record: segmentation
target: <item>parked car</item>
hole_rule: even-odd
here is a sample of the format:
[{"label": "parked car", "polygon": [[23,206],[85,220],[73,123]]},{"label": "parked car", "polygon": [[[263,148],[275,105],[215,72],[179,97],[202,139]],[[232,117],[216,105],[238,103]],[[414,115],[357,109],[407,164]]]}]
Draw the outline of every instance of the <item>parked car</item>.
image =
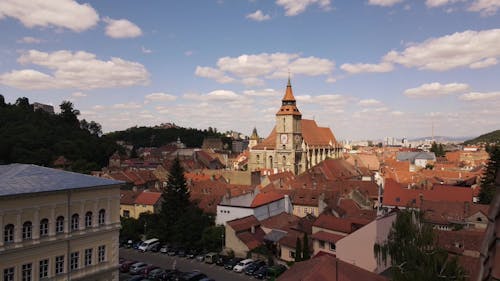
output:
[{"label": "parked car", "polygon": [[179,248],[177,252],[177,256],[180,257],[186,257],[186,250],[183,248]]},{"label": "parked car", "polygon": [[234,258],[232,259],[231,259],[224,264],[224,268],[228,270],[233,270],[234,266],[236,266],[239,262],[243,260],[242,258]]},{"label": "parked car", "polygon": [[168,270],[164,275],[162,278],[163,281],[176,281],[185,273],[178,270]]},{"label": "parked car", "polygon": [[124,261],[121,265],[119,269],[119,271],[124,273],[129,272],[130,268],[133,264],[137,263],[137,261],[131,260],[126,260],[128,261]]},{"label": "parked car", "polygon": [[205,263],[211,264],[215,263],[218,256],[218,254],[214,252],[210,252],[205,255],[205,260],[204,258]]},{"label": "parked car", "polygon": [[269,268],[268,273],[266,279],[271,280],[271,279],[273,280],[283,273],[285,270],[286,272],[286,268],[284,265],[278,264],[280,265],[275,265]]},{"label": "parked car", "polygon": [[140,274],[143,269],[148,266],[146,263],[142,262],[138,262],[136,263],[131,265],[129,271],[130,274],[132,275],[136,275]]},{"label": "parked car", "polygon": [[161,248],[161,246],[159,242],[158,243],[151,245],[150,249],[148,249],[152,252],[159,252]]},{"label": "parked car", "polygon": [[233,271],[236,272],[240,273],[244,271],[249,265],[253,263],[253,260],[251,259],[247,259],[240,261],[238,264],[233,267]]},{"label": "parked car", "polygon": [[148,277],[149,279],[158,280],[162,280],[162,277],[165,275],[166,271],[160,268],[157,268],[152,270],[148,273]]},{"label": "parked car", "polygon": [[177,255],[178,251],[178,249],[176,247],[172,247],[168,249],[167,254],[169,256],[173,256]]},{"label": "parked car", "polygon": [[216,265],[220,266],[224,266],[225,263],[231,259],[228,256],[224,255],[219,255],[215,263],[216,263]]},{"label": "parked car", "polygon": [[194,271],[192,272],[186,273],[182,275],[179,279],[179,281],[198,281],[202,279],[207,277],[207,275],[198,271]]},{"label": "parked car", "polygon": [[167,253],[169,249],[169,245],[165,244],[160,247],[160,252],[164,254],[168,254]]},{"label": "parked car", "polygon": [[248,266],[245,270],[245,274],[251,276],[258,270],[263,266],[265,266],[265,262],[261,260],[256,260],[256,261]]},{"label": "parked car", "polygon": [[139,247],[138,250],[144,252],[149,251],[151,248],[152,247],[160,243],[159,240],[160,239],[154,238],[144,241]]},{"label": "parked car", "polygon": [[143,241],[137,241],[133,244],[132,248],[136,250],[138,250],[141,245],[142,245]]},{"label": "parked car", "polygon": [[198,254],[195,258],[198,262],[203,262],[205,258],[206,252],[202,252]]},{"label": "parked car", "polygon": [[189,259],[194,259],[198,254],[200,252],[194,249],[191,249],[187,251],[186,257]]},{"label": "parked car", "polygon": [[267,266],[263,266],[253,274],[253,277],[259,279],[263,279],[267,277],[269,267]]},{"label": "parked car", "polygon": [[142,281],[146,279],[147,278],[145,278],[142,276],[134,276],[130,278],[125,281]]},{"label": "parked car", "polygon": [[144,277],[148,277],[149,273],[150,272],[155,269],[160,268],[156,266],[155,266],[151,264],[149,265],[148,265],[144,268],[141,270],[140,274],[144,276]]}]

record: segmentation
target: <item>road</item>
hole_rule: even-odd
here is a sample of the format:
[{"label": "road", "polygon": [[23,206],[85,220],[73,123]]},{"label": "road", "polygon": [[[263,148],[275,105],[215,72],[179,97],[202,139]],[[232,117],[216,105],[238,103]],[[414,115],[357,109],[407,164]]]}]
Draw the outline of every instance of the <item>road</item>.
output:
[{"label": "road", "polygon": [[[207,264],[203,262],[199,262],[193,259],[189,259],[176,257],[171,257],[164,254],[147,252],[145,253],[138,252],[137,250],[120,248],[119,252],[121,258],[122,258],[140,261],[167,269],[171,269],[175,260],[176,264],[176,269],[187,272],[194,270],[198,270],[204,273],[209,277],[214,279],[217,281],[247,281],[252,280],[257,281],[258,279],[248,276],[243,273],[236,273],[225,269],[221,266],[217,266],[214,264]],[[129,276],[125,274],[120,274],[120,280],[125,280]]]}]

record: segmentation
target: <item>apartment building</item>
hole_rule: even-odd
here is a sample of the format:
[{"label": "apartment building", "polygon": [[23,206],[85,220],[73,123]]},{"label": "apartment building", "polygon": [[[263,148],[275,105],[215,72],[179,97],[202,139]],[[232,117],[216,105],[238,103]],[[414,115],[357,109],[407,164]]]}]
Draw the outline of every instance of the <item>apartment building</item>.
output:
[{"label": "apartment building", "polygon": [[118,245],[120,222],[119,218],[120,202],[120,186],[123,182],[32,165],[22,164],[0,165],[0,280],[7,281],[20,280],[24,281],[39,280],[92,280],[99,281],[118,280]]}]

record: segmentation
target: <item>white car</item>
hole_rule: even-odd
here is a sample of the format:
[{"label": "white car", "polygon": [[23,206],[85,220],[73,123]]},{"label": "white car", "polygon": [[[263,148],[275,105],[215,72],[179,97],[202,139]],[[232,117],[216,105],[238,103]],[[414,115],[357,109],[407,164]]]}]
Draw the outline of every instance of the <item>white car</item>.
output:
[{"label": "white car", "polygon": [[233,268],[234,273],[235,272],[241,273],[244,270],[251,264],[253,263],[253,260],[251,259],[246,259],[241,261]]}]

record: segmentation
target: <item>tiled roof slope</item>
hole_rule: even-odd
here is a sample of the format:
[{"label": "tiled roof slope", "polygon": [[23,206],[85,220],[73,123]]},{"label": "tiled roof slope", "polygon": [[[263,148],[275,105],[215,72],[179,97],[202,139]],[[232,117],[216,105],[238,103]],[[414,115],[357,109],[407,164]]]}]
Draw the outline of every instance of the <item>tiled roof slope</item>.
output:
[{"label": "tiled roof slope", "polygon": [[101,178],[78,173],[70,172],[28,164],[10,164],[8,165],[0,165],[0,196],[18,195],[22,194],[31,193],[46,192],[67,190],[121,184],[124,182]]}]

